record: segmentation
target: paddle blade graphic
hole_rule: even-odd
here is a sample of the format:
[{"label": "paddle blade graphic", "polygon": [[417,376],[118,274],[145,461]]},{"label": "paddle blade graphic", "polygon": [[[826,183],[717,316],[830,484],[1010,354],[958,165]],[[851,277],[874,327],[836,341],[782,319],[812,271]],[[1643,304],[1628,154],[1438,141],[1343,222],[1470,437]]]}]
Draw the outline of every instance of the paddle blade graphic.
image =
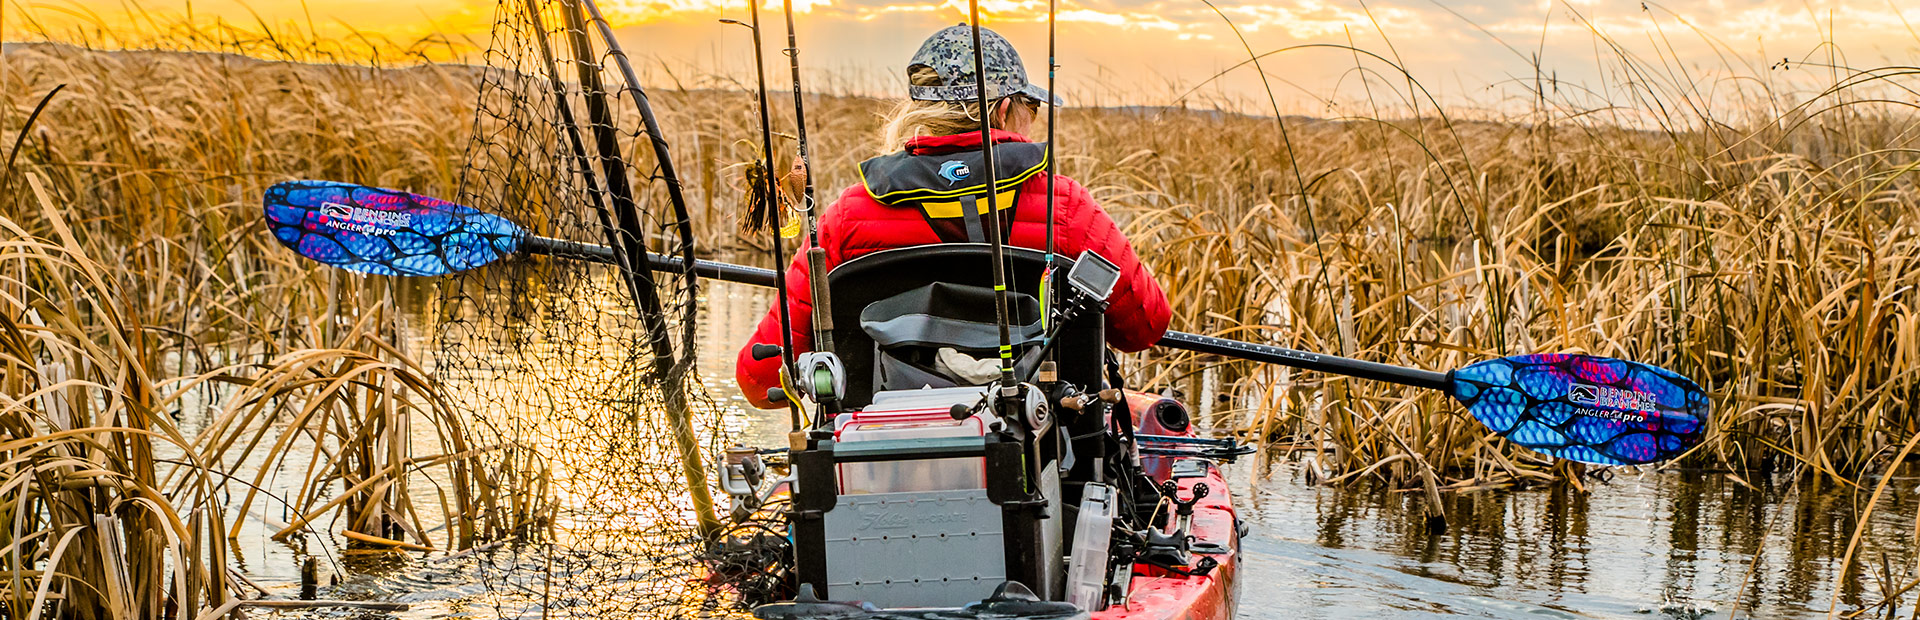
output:
[{"label": "paddle blade graphic", "polygon": [[376,275],[435,276],[450,274],[485,265],[517,251],[525,232],[507,219],[434,198],[388,189],[328,181],[288,181],[271,186],[262,197],[268,227],[280,242],[305,257],[332,266]]},{"label": "paddle blade graphic", "polygon": [[1693,381],[1663,368],[1616,359],[1568,354],[1520,355],[1481,362],[1452,372],[1450,391],[1480,422],[1517,444],[1560,458],[1603,465],[1645,464],[1674,458],[1702,441],[1710,408],[1706,394]]}]

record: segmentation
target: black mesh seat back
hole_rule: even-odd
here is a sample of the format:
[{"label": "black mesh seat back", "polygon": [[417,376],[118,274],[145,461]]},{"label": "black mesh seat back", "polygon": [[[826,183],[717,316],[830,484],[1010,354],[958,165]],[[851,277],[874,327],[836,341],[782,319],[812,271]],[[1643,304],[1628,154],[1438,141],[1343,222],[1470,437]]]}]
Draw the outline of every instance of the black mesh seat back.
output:
[{"label": "black mesh seat back", "polygon": [[[1001,335],[996,318],[996,293],[992,288],[945,282],[935,282],[868,304],[861,313],[860,328],[876,344],[873,362],[877,367],[872,387],[874,391],[983,385],[999,374],[997,360]],[[1038,360],[1043,336],[1038,302],[1032,295],[1010,291],[1007,297],[1009,323],[1008,338],[1016,357],[1015,376],[1028,377]]]},{"label": "black mesh seat back", "polygon": [[[888,250],[866,255],[840,265],[829,273],[828,280],[833,305],[835,351],[846,365],[848,382],[847,395],[842,402],[848,409],[863,407],[872,400],[874,369],[874,341],[861,327],[861,314],[869,305],[937,282],[989,288],[993,285],[990,247],[984,244],[942,244]],[[1042,253],[1030,249],[1007,247],[1006,260],[1010,275],[1009,290],[1036,297],[1044,262]],[[1056,257],[1058,268],[1071,267],[1071,259]],[[989,314],[979,319],[991,323],[995,318]]]}]

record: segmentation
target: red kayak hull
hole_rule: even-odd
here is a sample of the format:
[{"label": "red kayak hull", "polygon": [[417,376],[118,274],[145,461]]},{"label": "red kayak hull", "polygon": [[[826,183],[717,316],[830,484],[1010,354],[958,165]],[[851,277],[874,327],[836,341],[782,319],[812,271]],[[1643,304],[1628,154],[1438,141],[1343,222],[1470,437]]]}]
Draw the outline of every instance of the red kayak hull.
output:
[{"label": "red kayak hull", "polygon": [[[1205,462],[1205,475],[1177,478],[1182,497],[1191,496],[1194,484],[1207,484],[1210,493],[1196,504],[1192,527],[1196,547],[1216,545],[1225,552],[1205,554],[1219,563],[1209,575],[1198,577],[1179,575],[1142,564],[1137,564],[1126,604],[1091,613],[1094,620],[1208,620],[1233,618],[1236,612],[1238,555],[1240,551],[1240,533],[1229,487],[1222,471],[1210,462]],[[1175,401],[1154,395],[1129,393],[1128,404],[1135,415],[1169,405],[1185,407]],[[1146,469],[1158,480],[1167,480],[1175,469],[1173,461],[1186,459],[1162,457],[1145,457]],[[1156,434],[1193,436],[1191,424],[1177,431],[1162,427],[1155,416],[1148,415],[1141,421],[1141,431]]]}]

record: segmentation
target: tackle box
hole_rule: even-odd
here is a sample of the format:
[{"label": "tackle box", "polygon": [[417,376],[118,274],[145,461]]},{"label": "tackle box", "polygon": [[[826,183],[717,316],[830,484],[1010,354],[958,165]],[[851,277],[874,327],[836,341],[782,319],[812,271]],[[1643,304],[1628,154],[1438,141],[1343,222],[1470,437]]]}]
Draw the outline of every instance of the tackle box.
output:
[{"label": "tackle box", "polygon": [[[874,402],[861,411],[841,414],[835,419],[835,442],[842,444],[940,438],[983,437],[997,418],[984,411],[962,420],[953,419],[951,411],[954,404],[973,405],[984,397],[983,387],[962,387],[884,392],[875,395]],[[986,487],[984,459],[979,457],[959,457],[847,463],[837,464],[841,495],[981,489]]]}]

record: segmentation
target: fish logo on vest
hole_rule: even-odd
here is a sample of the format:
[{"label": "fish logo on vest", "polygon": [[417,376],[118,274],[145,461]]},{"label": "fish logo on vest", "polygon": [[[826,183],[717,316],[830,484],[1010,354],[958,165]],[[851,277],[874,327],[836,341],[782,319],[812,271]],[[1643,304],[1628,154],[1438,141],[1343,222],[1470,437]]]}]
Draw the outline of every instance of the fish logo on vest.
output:
[{"label": "fish logo on vest", "polygon": [[970,176],[971,172],[969,167],[961,161],[957,160],[950,160],[942,164],[938,172],[939,176],[947,180],[950,187],[954,184],[963,180]]}]

